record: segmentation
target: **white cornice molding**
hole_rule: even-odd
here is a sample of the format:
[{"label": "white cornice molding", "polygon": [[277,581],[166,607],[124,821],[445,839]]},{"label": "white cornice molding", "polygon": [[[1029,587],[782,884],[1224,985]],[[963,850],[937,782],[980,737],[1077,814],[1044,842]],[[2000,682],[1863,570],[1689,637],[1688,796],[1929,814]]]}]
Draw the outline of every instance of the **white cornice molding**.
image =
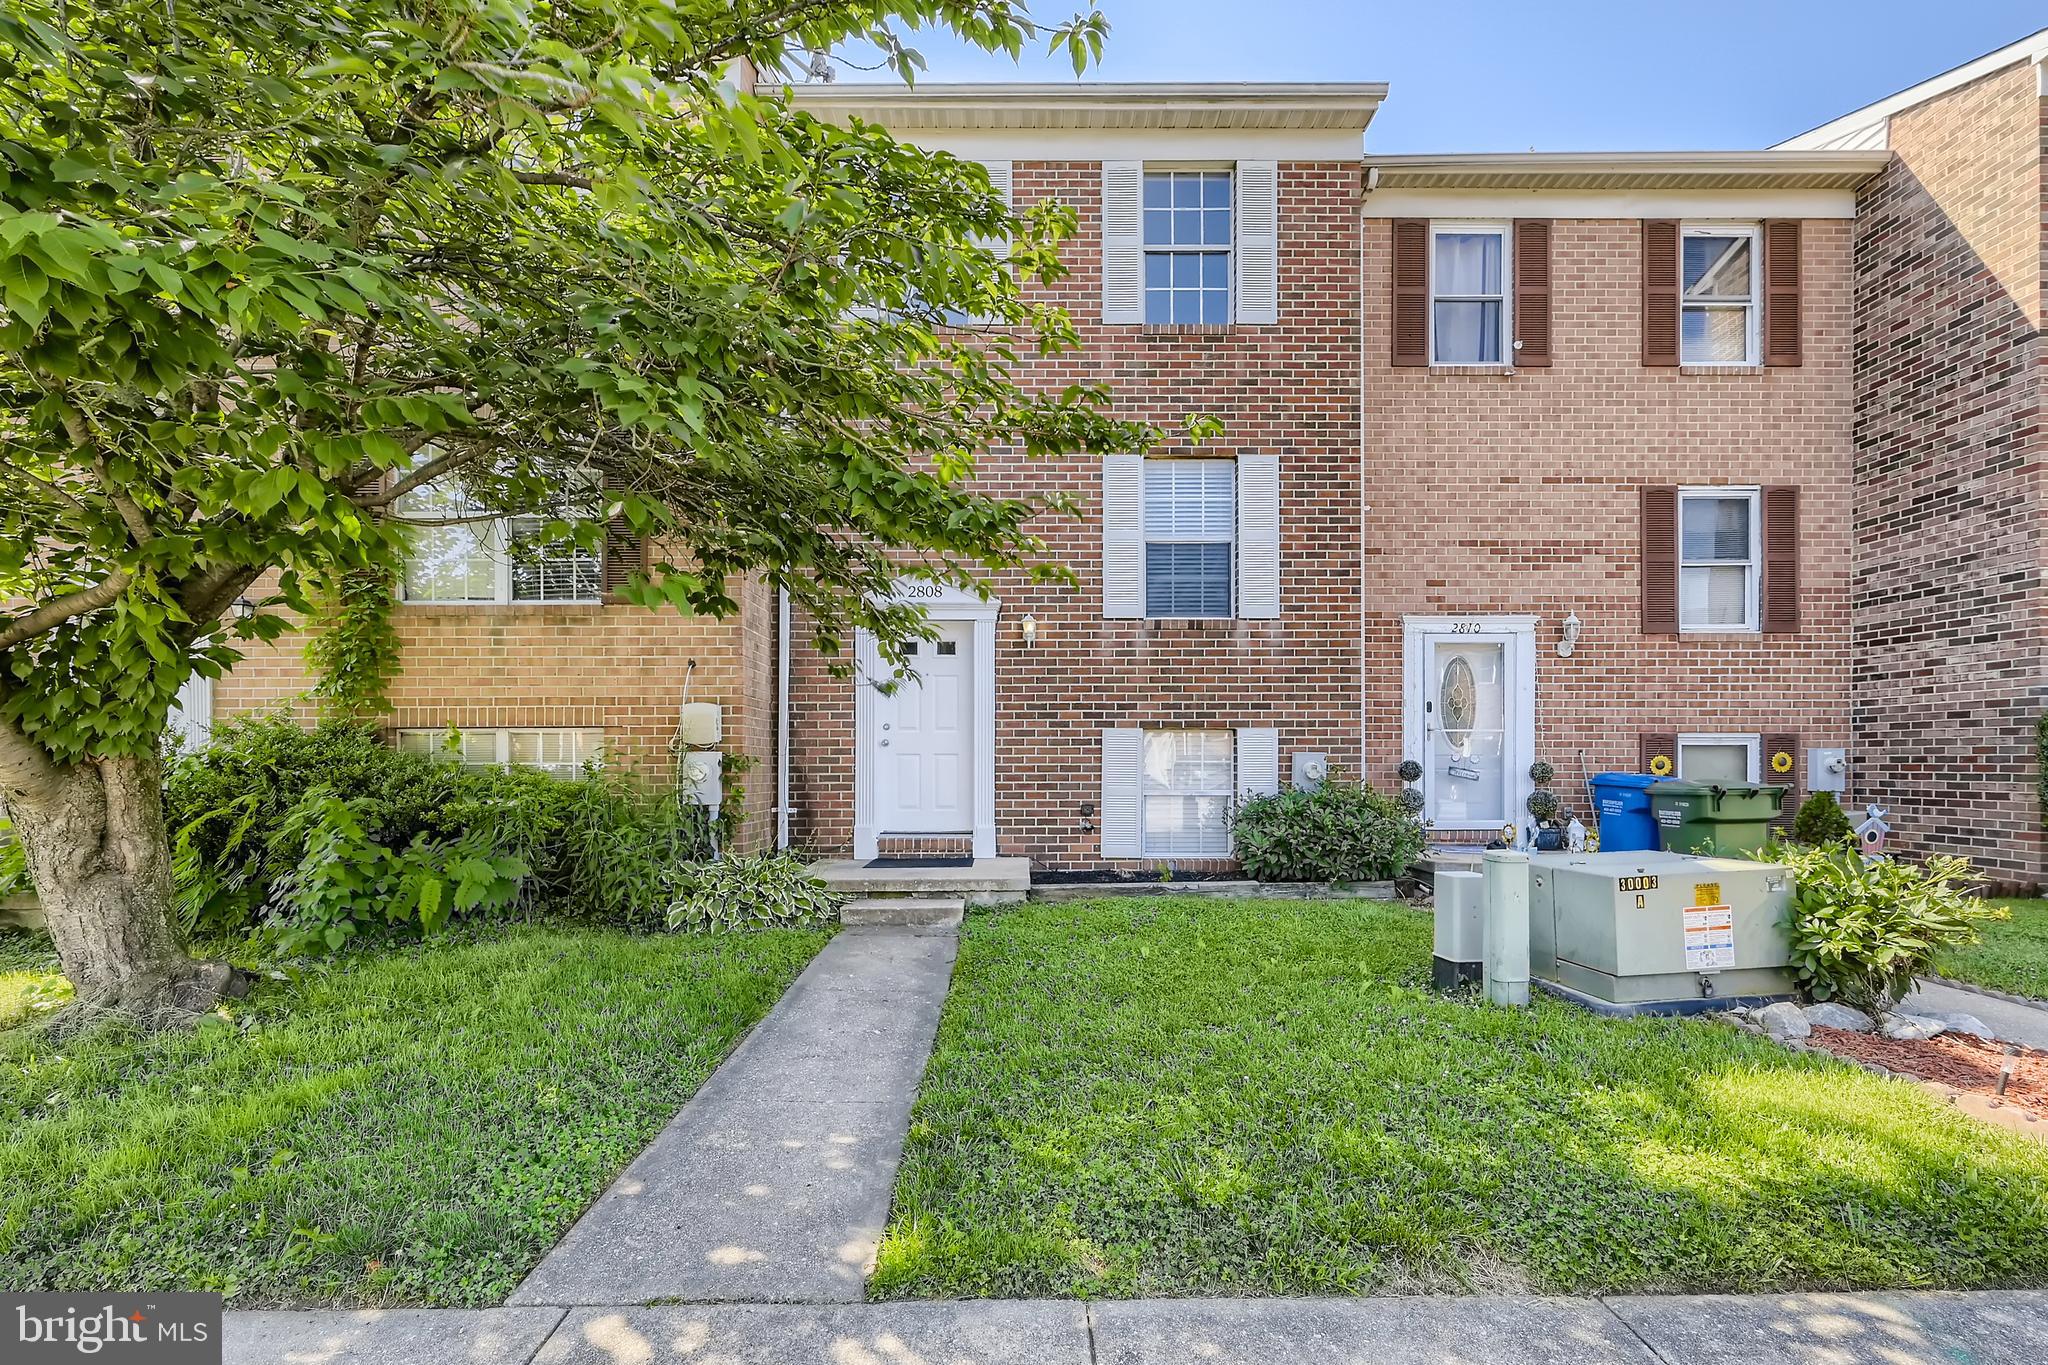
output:
[{"label": "white cornice molding", "polygon": [[1884,151],[1844,150],[1804,151],[1537,153],[1364,156],[1367,180],[1378,191],[1492,191],[1598,193],[1773,191],[1852,191],[1885,167],[1890,155]]},{"label": "white cornice molding", "polygon": [[1363,133],[1388,92],[1385,83],[1073,83],[871,84],[808,84],[783,87],[793,105],[827,117],[858,116],[901,132],[928,130],[1317,130]]}]

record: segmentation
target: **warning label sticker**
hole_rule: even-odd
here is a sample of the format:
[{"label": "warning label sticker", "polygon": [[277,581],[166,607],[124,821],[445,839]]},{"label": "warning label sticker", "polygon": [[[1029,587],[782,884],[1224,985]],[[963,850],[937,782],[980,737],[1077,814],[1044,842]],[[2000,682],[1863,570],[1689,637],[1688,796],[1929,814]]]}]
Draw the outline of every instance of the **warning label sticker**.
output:
[{"label": "warning label sticker", "polygon": [[1684,946],[1686,969],[1693,971],[1712,971],[1732,967],[1734,963],[1734,936],[1732,908],[1725,904],[1701,906],[1684,910]]}]

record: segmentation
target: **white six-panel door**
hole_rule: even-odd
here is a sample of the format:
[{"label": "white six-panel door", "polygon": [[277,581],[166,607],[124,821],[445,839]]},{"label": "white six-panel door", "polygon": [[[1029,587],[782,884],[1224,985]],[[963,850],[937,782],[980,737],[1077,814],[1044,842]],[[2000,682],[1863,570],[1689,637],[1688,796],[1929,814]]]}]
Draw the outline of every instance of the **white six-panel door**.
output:
[{"label": "white six-panel door", "polygon": [[974,627],[970,621],[935,622],[939,639],[919,642],[909,663],[919,676],[902,684],[892,695],[878,699],[874,743],[878,829],[881,834],[970,833],[975,827]]}]

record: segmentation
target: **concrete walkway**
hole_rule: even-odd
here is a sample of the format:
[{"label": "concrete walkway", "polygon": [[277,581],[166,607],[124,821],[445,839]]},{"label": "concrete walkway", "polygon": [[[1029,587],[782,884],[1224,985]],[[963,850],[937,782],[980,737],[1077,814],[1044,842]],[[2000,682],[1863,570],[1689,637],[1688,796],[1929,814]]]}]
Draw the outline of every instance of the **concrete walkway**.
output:
[{"label": "concrete walkway", "polygon": [[1450,1297],[1283,1300],[1015,1301],[915,1302],[868,1305],[748,1305],[336,1313],[230,1313],[225,1327],[227,1365],[734,1365],[1474,1365],[2031,1365],[2048,1359],[2048,1291],[2002,1293],[1574,1298]]},{"label": "concrete walkway", "polygon": [[1921,979],[1900,1005],[1908,1013],[1920,1009],[1967,1013],[1975,1016],[1991,1028],[2002,1040],[2048,1050],[2048,1008],[2016,1002]]},{"label": "concrete walkway", "polygon": [[845,929],[830,942],[734,1053],[511,1296],[511,1307],[636,1304],[653,1301],[799,1303],[859,1302],[883,1230],[915,1092],[932,1045],[958,944],[953,930]]}]

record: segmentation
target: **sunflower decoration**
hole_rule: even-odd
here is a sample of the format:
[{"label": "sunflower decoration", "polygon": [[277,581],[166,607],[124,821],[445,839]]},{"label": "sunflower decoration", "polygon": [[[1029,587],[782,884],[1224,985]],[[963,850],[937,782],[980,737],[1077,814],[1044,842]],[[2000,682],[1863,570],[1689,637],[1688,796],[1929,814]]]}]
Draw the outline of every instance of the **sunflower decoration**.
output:
[{"label": "sunflower decoration", "polygon": [[1661,778],[1670,776],[1675,766],[1670,756],[1662,754],[1657,754],[1651,760],[1649,766],[1650,774]]},{"label": "sunflower decoration", "polygon": [[1792,771],[1794,764],[1793,755],[1787,751],[1778,751],[1771,756],[1770,765],[1772,772],[1779,775],[1787,775]]}]

